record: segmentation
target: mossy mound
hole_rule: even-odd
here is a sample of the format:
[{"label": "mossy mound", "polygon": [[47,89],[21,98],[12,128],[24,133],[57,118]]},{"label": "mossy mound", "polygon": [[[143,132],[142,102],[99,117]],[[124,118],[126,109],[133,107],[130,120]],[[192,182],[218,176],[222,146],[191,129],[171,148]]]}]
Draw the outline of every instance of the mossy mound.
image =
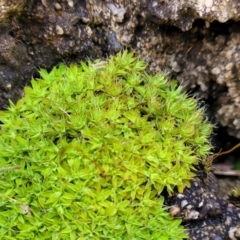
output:
[{"label": "mossy mound", "polygon": [[206,122],[202,109],[198,108],[196,100],[188,97],[176,83],[167,81],[164,75],[150,76],[145,71],[145,64],[126,51],[110,58],[108,62],[82,63],[78,66],[74,65],[69,67],[62,65],[55,68],[49,73],[45,70],[40,71],[42,79],[32,81],[32,87],[25,87],[25,95],[15,106],[12,102],[8,110],[0,112],[1,129],[0,150],[0,239],[73,239],[106,239],[117,240],[150,239],[157,240],[172,239],[177,240],[186,237],[178,219],[173,221],[164,208],[161,193],[165,187],[170,194],[175,186],[181,191],[194,175],[193,170],[199,159],[205,159],[210,150],[209,138],[212,126]]}]

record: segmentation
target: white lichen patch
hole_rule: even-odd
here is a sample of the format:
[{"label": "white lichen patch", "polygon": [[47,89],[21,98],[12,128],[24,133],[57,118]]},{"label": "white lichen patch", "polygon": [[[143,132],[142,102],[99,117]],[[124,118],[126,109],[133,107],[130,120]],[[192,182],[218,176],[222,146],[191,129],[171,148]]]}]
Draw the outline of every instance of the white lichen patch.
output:
[{"label": "white lichen patch", "polygon": [[110,10],[115,18],[116,21],[118,22],[122,22],[124,18],[124,16],[126,12],[126,8],[122,7],[118,7],[114,4],[112,3],[108,3],[107,6]]}]

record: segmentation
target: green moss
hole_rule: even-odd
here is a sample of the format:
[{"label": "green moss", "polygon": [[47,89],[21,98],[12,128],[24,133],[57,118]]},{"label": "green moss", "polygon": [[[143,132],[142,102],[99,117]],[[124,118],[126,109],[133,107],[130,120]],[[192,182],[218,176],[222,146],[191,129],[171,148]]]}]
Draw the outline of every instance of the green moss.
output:
[{"label": "green moss", "polygon": [[73,65],[69,67],[62,65],[55,68],[49,73],[45,70],[40,71],[42,79],[32,81],[32,87],[25,87],[25,95],[15,106],[12,102],[8,110],[0,112],[1,129],[0,148],[0,165],[2,169],[0,177],[0,239],[84,239],[109,239],[113,240],[154,239],[182,239],[186,236],[179,220],[173,220],[164,208],[161,193],[164,187],[170,194],[176,185],[180,191],[189,184],[189,180],[194,176],[193,170],[199,159],[205,159],[210,150],[209,138],[212,126],[206,122],[202,109],[198,108],[196,100],[189,98],[175,82],[169,82],[164,75],[150,76],[145,71],[145,64],[134,57],[131,53],[124,52],[110,58],[108,62],[82,63],[78,66]]}]

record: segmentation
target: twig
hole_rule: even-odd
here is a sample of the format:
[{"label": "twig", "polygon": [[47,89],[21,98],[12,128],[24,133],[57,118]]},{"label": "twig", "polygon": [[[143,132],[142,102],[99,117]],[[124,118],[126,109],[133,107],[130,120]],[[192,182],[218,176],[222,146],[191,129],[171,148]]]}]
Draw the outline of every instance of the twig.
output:
[{"label": "twig", "polygon": [[15,170],[17,170],[21,168],[20,166],[14,166],[12,167],[0,168],[0,172],[10,171]]},{"label": "twig", "polygon": [[211,157],[210,156],[209,162],[212,163],[217,157],[230,153],[236,149],[240,147],[240,143],[239,143],[232,148],[231,149],[224,152],[219,153]]}]

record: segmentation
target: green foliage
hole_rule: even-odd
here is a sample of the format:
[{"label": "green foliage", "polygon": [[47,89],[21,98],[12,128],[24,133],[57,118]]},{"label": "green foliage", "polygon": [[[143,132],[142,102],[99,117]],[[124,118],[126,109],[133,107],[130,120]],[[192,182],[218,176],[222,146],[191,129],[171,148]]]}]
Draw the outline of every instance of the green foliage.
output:
[{"label": "green foliage", "polygon": [[239,158],[234,165],[234,169],[236,170],[240,170],[240,163]]},{"label": "green foliage", "polygon": [[0,148],[0,167],[6,170],[0,172],[0,239],[32,239],[36,240],[51,239],[109,239],[113,240],[168,239],[180,240],[186,237],[179,220],[173,220],[163,206],[163,197],[159,195],[165,187],[170,194],[176,185],[180,191],[189,184],[189,180],[194,176],[193,170],[199,159],[205,159],[210,150],[209,137],[212,127],[204,118],[203,110],[198,108],[196,100],[189,98],[175,82],[168,82],[164,75],[150,76],[145,71],[145,64],[134,57],[131,53],[123,52],[109,59],[107,63],[81,63],[80,66],[73,65],[69,67],[60,64],[49,73],[45,70],[40,71],[42,79],[32,80],[32,87],[25,87],[25,95],[15,106],[12,102],[8,110],[0,112],[1,129]]}]

